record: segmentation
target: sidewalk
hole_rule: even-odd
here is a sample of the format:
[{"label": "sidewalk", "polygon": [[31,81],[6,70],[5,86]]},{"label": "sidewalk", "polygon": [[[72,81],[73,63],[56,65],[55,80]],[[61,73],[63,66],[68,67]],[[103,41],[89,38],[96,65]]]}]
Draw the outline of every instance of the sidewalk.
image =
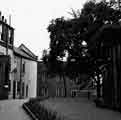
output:
[{"label": "sidewalk", "polygon": [[58,115],[64,115],[66,119],[63,120],[121,120],[121,113],[110,110],[105,109],[97,108],[95,105],[92,101],[88,101],[88,99],[84,98],[73,98],[75,99],[69,98],[58,98],[60,99],[54,98],[56,99],[49,99],[45,101],[44,101],[40,103],[44,105],[49,109],[51,109],[56,111],[60,114]]},{"label": "sidewalk", "polygon": [[25,100],[3,100],[1,101],[0,102],[0,120],[32,120],[30,118],[25,112],[22,108],[23,107],[21,107],[23,103]]}]

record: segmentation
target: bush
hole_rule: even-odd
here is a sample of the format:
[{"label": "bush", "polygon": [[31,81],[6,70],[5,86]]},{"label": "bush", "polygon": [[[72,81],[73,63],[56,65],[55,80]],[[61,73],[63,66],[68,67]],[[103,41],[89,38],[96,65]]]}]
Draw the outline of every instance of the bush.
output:
[{"label": "bush", "polygon": [[59,117],[57,117],[57,112],[49,110],[39,103],[38,98],[37,100],[34,98],[32,98],[27,102],[23,104],[26,105],[30,110],[36,117],[37,118],[40,120],[61,120],[61,118]]}]

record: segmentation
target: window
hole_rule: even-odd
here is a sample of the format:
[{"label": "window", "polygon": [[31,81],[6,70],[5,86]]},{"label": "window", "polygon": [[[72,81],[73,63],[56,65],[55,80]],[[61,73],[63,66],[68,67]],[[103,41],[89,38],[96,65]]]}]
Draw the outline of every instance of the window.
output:
[{"label": "window", "polygon": [[56,88],[56,97],[60,96],[59,95],[59,88]]},{"label": "window", "polygon": [[47,78],[47,72],[43,72],[41,73],[42,77],[42,81],[45,82]]},{"label": "window", "polygon": [[22,65],[22,72],[25,73],[25,61]]},{"label": "window", "polygon": [[59,82],[63,81],[63,76],[61,75],[56,75],[56,81]]},{"label": "window", "polygon": [[74,97],[76,96],[77,92],[76,90],[71,90],[71,96]]},{"label": "window", "polygon": [[2,24],[0,24],[0,41],[2,38],[1,39],[2,32]]},{"label": "window", "polygon": [[41,90],[42,96],[45,96],[43,97],[48,96],[48,88],[47,87],[43,87]]},{"label": "window", "polygon": [[8,84],[8,90],[10,93],[11,89],[11,81],[9,79]]},{"label": "window", "polygon": [[20,81],[17,81],[17,93],[20,93]]},{"label": "window", "polygon": [[14,33],[15,32],[11,29],[10,31],[9,29],[9,42],[12,46],[13,45]]},{"label": "window", "polygon": [[26,97],[28,97],[28,85],[26,85]]},{"label": "window", "polygon": [[62,88],[56,88],[56,94],[57,98],[59,96],[64,96],[64,89]]},{"label": "window", "polygon": [[56,75],[56,81],[59,82],[60,80],[60,76],[58,75]]},{"label": "window", "polygon": [[11,35],[11,30],[8,30],[8,44],[12,44],[10,43]]},{"label": "window", "polygon": [[24,81],[22,84],[22,97],[24,97]]},{"label": "window", "polygon": [[64,96],[64,88],[61,88],[61,96]]}]

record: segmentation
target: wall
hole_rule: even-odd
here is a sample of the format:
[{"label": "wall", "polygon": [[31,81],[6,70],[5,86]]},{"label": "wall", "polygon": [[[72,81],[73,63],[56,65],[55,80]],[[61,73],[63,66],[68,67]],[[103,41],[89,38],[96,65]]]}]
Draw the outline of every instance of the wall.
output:
[{"label": "wall", "polygon": [[[25,85],[28,85],[28,97],[35,97],[36,95],[36,91],[37,93],[36,89],[37,83],[36,84],[37,80],[37,62],[35,61],[28,60],[24,58],[22,60],[22,64],[25,63],[25,72],[22,78],[23,81],[25,81]],[[26,88],[25,91],[26,93]]]},{"label": "wall", "polygon": [[[36,84],[37,80],[37,62],[35,61],[30,60],[23,58],[19,56],[15,56],[16,61],[15,59],[15,61],[17,65],[17,71],[14,76],[16,81],[21,81],[21,83],[24,83],[24,91],[21,85],[20,88],[21,86],[20,91],[20,96],[21,94],[22,98],[31,97],[35,97],[36,95],[36,88],[37,82]],[[25,71],[23,71],[23,64],[25,64]],[[28,86],[28,96],[26,95],[27,89],[26,87]]]},{"label": "wall", "polygon": [[[13,71],[14,67],[14,59],[13,50],[12,49],[8,49],[8,55],[10,55],[10,59],[11,69],[9,75],[9,80],[11,81],[10,84],[10,88],[11,86],[9,94],[9,98],[12,98],[13,92],[13,85],[14,75]],[[0,45],[0,54],[6,55],[6,48]]]}]

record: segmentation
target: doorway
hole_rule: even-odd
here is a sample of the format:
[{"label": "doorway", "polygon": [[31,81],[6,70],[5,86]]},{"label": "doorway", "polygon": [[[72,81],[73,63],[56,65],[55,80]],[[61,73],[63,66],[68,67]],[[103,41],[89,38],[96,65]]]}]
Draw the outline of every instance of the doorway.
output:
[{"label": "doorway", "polygon": [[9,56],[1,55],[0,56],[0,99],[8,99],[8,94],[9,86],[8,82],[9,84]]}]

